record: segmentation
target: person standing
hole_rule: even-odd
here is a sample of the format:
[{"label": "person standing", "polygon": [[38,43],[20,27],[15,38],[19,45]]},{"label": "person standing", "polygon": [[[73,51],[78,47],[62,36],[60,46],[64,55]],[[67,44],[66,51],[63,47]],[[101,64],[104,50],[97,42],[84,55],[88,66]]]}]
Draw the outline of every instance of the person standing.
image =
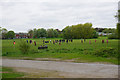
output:
[{"label": "person standing", "polygon": [[15,41],[13,43],[15,46]]},{"label": "person standing", "polygon": [[83,40],[81,40],[81,43],[83,43]]},{"label": "person standing", "polygon": [[91,44],[91,40],[89,40],[89,44]]},{"label": "person standing", "polygon": [[35,47],[36,45],[36,41],[34,41]]},{"label": "person standing", "polygon": [[28,44],[28,39],[27,42]]},{"label": "person standing", "polygon": [[71,37],[71,42],[73,42],[72,38]]},{"label": "person standing", "polygon": [[102,40],[102,43],[104,43],[104,40]]},{"label": "person standing", "polygon": [[30,40],[30,44],[32,44],[32,40]]},{"label": "person standing", "polygon": [[59,40],[59,45],[61,45],[61,42]]},{"label": "person standing", "polygon": [[108,41],[107,39],[107,43],[108,45]]},{"label": "person standing", "polygon": [[53,39],[53,44],[55,44],[55,41]]},{"label": "person standing", "polygon": [[96,44],[96,39],[95,42]]},{"label": "person standing", "polygon": [[51,39],[50,42],[51,44]]},{"label": "person standing", "polygon": [[43,45],[45,41],[43,39]]},{"label": "person standing", "polygon": [[15,40],[13,43],[15,49]]},{"label": "person standing", "polygon": [[68,43],[68,39],[67,38],[66,43]]}]

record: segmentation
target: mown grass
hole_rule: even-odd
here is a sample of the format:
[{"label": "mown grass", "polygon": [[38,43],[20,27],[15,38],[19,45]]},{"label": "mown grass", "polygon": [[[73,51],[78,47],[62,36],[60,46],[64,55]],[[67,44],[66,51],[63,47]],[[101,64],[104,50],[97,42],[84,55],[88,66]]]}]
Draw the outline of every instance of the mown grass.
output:
[{"label": "mown grass", "polygon": [[[109,43],[108,44],[106,43],[107,37],[98,37],[100,38],[96,39],[97,41],[95,44],[95,39],[85,39],[87,40],[83,43],[82,44],[80,39],[74,39],[73,42],[69,42],[68,44],[66,43],[62,43],[60,46],[58,43],[54,44],[50,43],[44,44],[48,46],[48,49],[42,50],[38,50],[38,46],[44,45],[43,44],[43,39],[32,39],[31,40],[35,40],[37,42],[37,46],[34,46],[34,42],[32,45],[31,43],[31,48],[29,54],[22,54],[18,48],[20,41],[20,39],[15,39],[16,43],[14,46],[13,43],[14,40],[2,40],[2,54],[3,56],[12,57],[22,58],[23,57],[28,57],[32,59],[33,58],[58,58],[64,60],[71,59],[75,59],[77,63],[78,62],[106,62],[116,64],[118,64],[118,59],[115,57],[104,57],[92,55],[91,54],[102,49],[110,48],[118,50],[118,40],[113,40],[115,39],[109,40],[108,39]],[[47,40],[58,40],[61,38],[46,38],[48,39],[44,39]],[[105,41],[105,42],[103,45],[101,39],[104,39]],[[23,39],[23,40],[27,41],[25,40],[30,40],[30,39]],[[89,40],[91,40],[91,44],[89,44]]]},{"label": "mown grass", "polygon": [[11,68],[6,67],[2,67],[0,71],[1,73],[2,71],[1,75],[2,77],[0,78],[19,78],[25,75],[22,73],[17,72],[15,71]]}]

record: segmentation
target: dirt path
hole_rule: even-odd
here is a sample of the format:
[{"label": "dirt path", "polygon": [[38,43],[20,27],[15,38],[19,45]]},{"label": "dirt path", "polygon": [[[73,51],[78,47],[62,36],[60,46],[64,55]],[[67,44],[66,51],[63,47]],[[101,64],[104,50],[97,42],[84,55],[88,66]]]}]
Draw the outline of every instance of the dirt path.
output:
[{"label": "dirt path", "polygon": [[70,77],[70,74],[73,78],[74,76],[76,77],[83,78],[87,77],[85,78],[117,78],[118,76],[118,67],[117,65],[105,64],[85,63],[77,63],[67,62],[63,62],[47,61],[41,61],[25,60],[17,60],[13,59],[15,60],[9,59],[3,59],[2,61],[2,65],[6,67],[12,67],[21,68],[25,68],[23,69],[28,68],[29,70],[27,71],[30,71],[31,68],[31,70],[33,69],[37,69],[37,70],[34,70],[36,73],[37,71],[38,70],[39,73],[39,70],[46,70],[53,71],[57,71],[63,74],[65,74],[61,76],[65,76]]}]

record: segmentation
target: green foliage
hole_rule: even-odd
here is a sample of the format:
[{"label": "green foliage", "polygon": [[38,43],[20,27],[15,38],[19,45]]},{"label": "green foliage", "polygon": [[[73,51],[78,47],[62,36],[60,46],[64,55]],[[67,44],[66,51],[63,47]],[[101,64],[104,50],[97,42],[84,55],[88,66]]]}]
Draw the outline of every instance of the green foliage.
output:
[{"label": "green foliage", "polygon": [[15,35],[14,31],[8,31],[7,35],[6,33],[6,38],[8,38],[12,39],[16,36]]},{"label": "green foliage", "polygon": [[93,38],[98,38],[100,36],[98,34],[94,29],[93,34]]},{"label": "green foliage", "polygon": [[28,53],[30,50],[30,43],[29,45],[26,41],[22,40],[21,40],[19,44],[19,50],[24,54],[28,54]]},{"label": "green foliage", "polygon": [[113,33],[109,35],[108,34],[108,39],[118,39],[118,35],[114,33]]},{"label": "green foliage", "polygon": [[[92,54],[95,52],[100,51],[101,47],[102,48],[104,49],[109,47],[113,49],[117,49],[118,47],[118,39],[114,40],[112,39],[108,39],[108,45],[106,42],[107,37],[100,37],[96,39],[94,39],[85,39],[87,40],[83,43],[82,44],[80,39],[73,39],[73,42],[66,43],[65,41],[65,43],[61,43],[61,45],[58,44],[60,43],[54,43],[56,44],[50,43],[46,43],[44,44],[48,46],[48,49],[40,50],[38,50],[38,46],[44,45],[43,44],[43,39],[23,39],[21,40],[25,40],[26,43],[26,40],[35,40],[37,44],[37,46],[33,45],[35,44],[30,44],[31,48],[30,49],[29,54],[24,55],[22,54],[21,53],[19,49],[19,44],[17,43],[21,42],[19,43],[23,43],[20,41],[21,39],[15,39],[16,43],[17,44],[13,45],[13,41],[12,39],[10,40],[2,40],[2,54],[7,57],[22,58],[27,57],[31,59],[34,58],[52,58],[69,59],[73,59],[78,58],[76,59],[80,58],[79,62],[81,61],[85,62],[83,61],[90,62],[88,61],[94,62],[92,61],[96,62],[99,61],[99,62],[103,61],[104,62],[109,62],[114,63],[116,64],[118,60],[117,59],[117,58],[113,56],[115,58],[107,57],[109,58],[103,57],[101,56],[97,57],[94,55]],[[51,40],[53,43],[53,40],[59,40],[63,38],[46,38],[47,41]],[[105,42],[103,45],[101,41],[104,39],[105,41]],[[91,40],[91,44],[89,44],[89,40]],[[96,40],[96,44],[95,41],[95,40]],[[8,53],[7,55],[5,54]]]},{"label": "green foliage", "polygon": [[33,34],[34,34],[33,30],[29,30],[28,32],[29,36],[29,38],[33,38]]},{"label": "green foliage", "polygon": [[61,32],[59,35],[58,33],[58,38],[63,38],[63,34]]},{"label": "green foliage", "polygon": [[119,40],[120,38],[120,23],[117,24],[117,30]]},{"label": "green foliage", "polygon": [[47,36],[47,32],[46,29],[42,28],[40,29],[38,29],[39,38],[40,37],[46,37]]},{"label": "green foliage", "polygon": [[52,29],[48,29],[47,32],[47,37],[50,38],[57,38],[59,34],[57,30]]},{"label": "green foliage", "polygon": [[57,30],[52,29],[48,29],[47,31],[43,28],[39,29],[35,29],[33,30],[34,34],[34,36],[32,37],[37,38],[44,37],[53,38],[57,38],[59,34]]},{"label": "green foliage", "polygon": [[82,39],[92,38],[93,37],[92,32],[93,34],[92,24],[90,23],[84,23],[86,24],[81,24],[69,26],[68,25],[65,29],[64,27],[63,34],[64,38],[68,39],[72,38],[77,39],[84,38]]},{"label": "green foliage", "polygon": [[19,78],[25,75],[22,73],[15,72],[13,69],[4,67],[2,68],[2,72],[6,72],[7,73],[2,73],[2,78],[18,78],[19,76]]},{"label": "green foliage", "polygon": [[108,48],[110,47],[106,48],[102,48],[98,50],[94,53],[93,54],[93,55],[101,57],[114,57],[118,58],[118,50],[114,48]]},{"label": "green foliage", "polygon": [[54,30],[54,38],[57,38],[59,34],[57,30]]},{"label": "green foliage", "polygon": [[72,33],[72,28],[69,26],[67,26],[67,27],[63,29],[63,38],[64,38],[68,39],[73,38]]},{"label": "green foliage", "polygon": [[2,39],[6,39],[7,29],[3,28],[1,28],[2,35]]},{"label": "green foliage", "polygon": [[106,33],[115,33],[116,29],[107,28],[109,29],[106,28],[101,32]]},{"label": "green foliage", "polygon": [[47,32],[48,36],[46,37],[51,38],[53,38],[55,34],[54,35],[54,30],[52,29],[48,29]]},{"label": "green foliage", "polygon": [[34,32],[33,37],[34,38],[47,37],[47,33],[46,29],[42,28],[40,29],[34,29],[33,32]]}]

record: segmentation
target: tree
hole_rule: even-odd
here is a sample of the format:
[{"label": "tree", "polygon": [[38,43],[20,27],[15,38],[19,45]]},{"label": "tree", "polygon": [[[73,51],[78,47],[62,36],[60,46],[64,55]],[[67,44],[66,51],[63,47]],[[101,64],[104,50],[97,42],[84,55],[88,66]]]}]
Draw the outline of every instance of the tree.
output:
[{"label": "tree", "polygon": [[[117,27],[118,37],[120,39],[120,10],[118,10],[118,21],[119,23],[117,23]],[[120,2],[118,3],[120,4]],[[119,5],[119,6],[120,6],[120,5]]]},{"label": "tree", "polygon": [[99,35],[98,34],[95,29],[94,31],[93,29],[93,38],[98,38]]},{"label": "tree", "polygon": [[57,30],[53,30],[54,34],[54,37],[57,38],[59,33],[58,32]]},{"label": "tree", "polygon": [[47,33],[46,29],[42,28],[37,30],[39,31],[38,34],[39,32],[39,37],[47,37]]},{"label": "tree", "polygon": [[2,27],[0,27],[0,39],[2,39]]},{"label": "tree", "polygon": [[34,38],[47,37],[47,33],[46,29],[42,28],[40,29],[35,29],[33,30],[34,34],[33,36]]},{"label": "tree", "polygon": [[63,32],[64,38],[70,39],[71,38],[77,39],[84,38],[82,39],[91,38],[94,36],[92,35],[93,31],[92,24],[90,23],[86,23],[84,24],[80,24],[76,25],[68,26],[63,29]]},{"label": "tree", "polygon": [[72,28],[69,26],[68,26],[64,28],[63,31],[63,38],[67,39],[72,38]]},{"label": "tree", "polygon": [[1,29],[2,33],[2,39],[6,39],[7,29],[6,28],[3,28]]},{"label": "tree", "polygon": [[33,30],[29,30],[28,32],[29,36],[29,38],[33,38],[34,32],[33,34]]},{"label": "tree", "polygon": [[90,23],[87,23],[83,24],[81,32],[82,32],[81,35],[81,36],[84,40],[88,38],[92,38],[94,36],[92,35],[93,31],[92,24]]},{"label": "tree", "polygon": [[49,38],[53,38],[55,34],[54,35],[54,30],[52,29],[48,29],[47,32],[47,37]]},{"label": "tree", "polygon": [[[114,16],[118,19],[117,28],[117,32],[119,40],[120,38],[120,8],[117,12],[118,12],[118,14]],[[120,6],[120,2],[119,0],[118,6]]]},{"label": "tree", "polygon": [[34,29],[33,30],[33,38],[38,38],[38,33],[36,28]]},{"label": "tree", "polygon": [[120,23],[118,23],[117,26],[117,31],[118,37],[120,40]]},{"label": "tree", "polygon": [[14,31],[8,31],[7,35],[6,33],[7,38],[13,39],[15,36],[15,35]]},{"label": "tree", "polygon": [[2,31],[2,27],[0,27],[0,33]]}]

